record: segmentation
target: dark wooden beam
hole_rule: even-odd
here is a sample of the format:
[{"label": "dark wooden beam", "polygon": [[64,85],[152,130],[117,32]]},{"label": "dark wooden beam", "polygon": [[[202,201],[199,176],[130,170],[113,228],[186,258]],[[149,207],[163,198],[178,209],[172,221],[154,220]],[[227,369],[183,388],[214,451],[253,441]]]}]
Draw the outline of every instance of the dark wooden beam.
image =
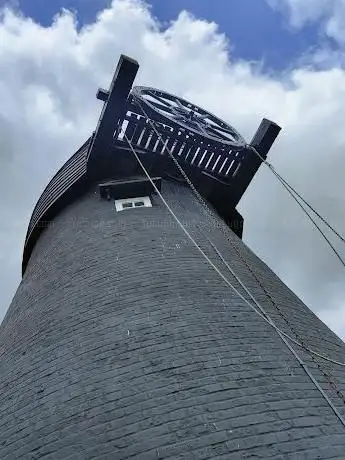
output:
[{"label": "dark wooden beam", "polygon": [[108,100],[109,96],[109,91],[102,88],[99,88],[97,92],[96,97],[97,99],[102,101],[105,102]]},{"label": "dark wooden beam", "polygon": [[119,122],[124,118],[126,107],[126,102],[140,65],[134,60],[121,54],[109,91],[100,88],[97,93],[97,98],[105,102],[104,104],[93,139],[88,152],[88,173],[92,174],[97,168],[97,163],[111,148],[113,141],[114,133],[118,130]]},{"label": "dark wooden beam", "polygon": [[[253,178],[257,172],[262,162],[259,156],[255,152],[250,149],[247,149],[236,180],[233,188],[235,195],[234,205],[236,206],[242,197]],[[250,146],[254,147],[264,160],[277,137],[281,129],[276,123],[264,118],[256,132],[250,144]]]},{"label": "dark wooden beam", "polygon": [[252,140],[250,144],[252,146],[258,151],[263,158],[266,158],[268,153],[282,128],[275,123],[269,120],[264,118],[261,123]]}]

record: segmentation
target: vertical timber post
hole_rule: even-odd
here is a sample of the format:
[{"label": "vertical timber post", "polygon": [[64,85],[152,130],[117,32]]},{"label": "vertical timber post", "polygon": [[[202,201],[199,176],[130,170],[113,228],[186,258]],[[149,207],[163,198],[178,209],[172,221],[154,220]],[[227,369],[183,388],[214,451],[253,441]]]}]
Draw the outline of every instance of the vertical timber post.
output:
[{"label": "vertical timber post", "polygon": [[109,150],[113,144],[113,138],[119,126],[119,123],[125,113],[127,100],[139,68],[138,62],[121,54],[109,91],[100,88],[97,93],[97,98],[105,103],[104,104],[92,142],[91,142],[88,154],[88,160],[87,168],[94,176],[97,171],[96,165],[99,154],[105,155],[107,150]]},{"label": "vertical timber post", "polygon": [[[266,159],[267,155],[279,133],[281,129],[277,124],[265,118],[264,118],[251,141],[250,146],[254,147],[263,158]],[[261,165],[262,161],[256,153],[249,149],[247,149],[241,168],[241,173],[238,175],[238,179],[236,185],[236,196],[237,198],[234,204],[236,206],[241,198]]]}]

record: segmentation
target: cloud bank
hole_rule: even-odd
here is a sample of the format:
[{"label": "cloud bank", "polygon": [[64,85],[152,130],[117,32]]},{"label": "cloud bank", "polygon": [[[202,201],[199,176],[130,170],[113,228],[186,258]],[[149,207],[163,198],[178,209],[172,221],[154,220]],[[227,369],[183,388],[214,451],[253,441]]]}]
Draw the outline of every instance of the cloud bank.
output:
[{"label": "cloud bank", "polygon": [[[263,75],[259,65],[232,59],[229,49],[231,38],[220,34],[216,24],[195,18],[185,11],[164,30],[145,4],[135,0],[115,0],[110,7],[102,11],[92,24],[79,28],[72,13],[64,11],[56,17],[50,27],[46,28],[10,9],[3,10],[0,20],[0,257],[0,315],[4,316],[20,278],[21,254],[26,228],[33,207],[40,193],[54,172],[88,136],[94,130],[101,108],[95,97],[97,87],[108,87],[118,56],[123,53],[139,60],[141,67],[136,83],[156,87],[175,93],[208,109],[232,124],[249,140],[264,115],[283,126],[283,132],[271,152],[270,160],[286,179],[290,182],[343,233],[345,233],[343,172],[345,168],[345,131],[342,123],[345,118],[345,71],[336,63],[326,70],[298,67],[280,76]],[[341,337],[345,337],[345,296],[343,268],[269,171],[262,167],[239,207],[245,218],[245,242]],[[334,18],[324,11],[320,0],[320,13],[306,0],[285,0],[291,9],[293,21],[300,26],[306,21],[321,17]],[[335,24],[329,31],[338,36]]]},{"label": "cloud bank", "polygon": [[293,27],[300,28],[309,23],[321,22],[321,31],[328,37],[342,44],[345,44],[345,0],[268,0],[269,4],[274,8],[281,9],[287,11],[289,15],[290,22]]}]

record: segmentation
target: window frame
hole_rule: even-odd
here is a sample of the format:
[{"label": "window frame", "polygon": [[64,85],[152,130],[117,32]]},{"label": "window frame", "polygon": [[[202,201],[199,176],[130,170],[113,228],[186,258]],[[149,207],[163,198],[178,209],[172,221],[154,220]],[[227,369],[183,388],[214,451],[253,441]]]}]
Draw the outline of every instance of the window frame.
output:
[{"label": "window frame", "polygon": [[[151,199],[148,195],[144,197],[127,198],[121,199],[116,199],[115,202],[115,208],[117,212],[133,209],[136,209],[148,207],[152,207],[152,204]],[[137,203],[144,203],[139,205]],[[131,204],[131,206],[127,205]]]}]

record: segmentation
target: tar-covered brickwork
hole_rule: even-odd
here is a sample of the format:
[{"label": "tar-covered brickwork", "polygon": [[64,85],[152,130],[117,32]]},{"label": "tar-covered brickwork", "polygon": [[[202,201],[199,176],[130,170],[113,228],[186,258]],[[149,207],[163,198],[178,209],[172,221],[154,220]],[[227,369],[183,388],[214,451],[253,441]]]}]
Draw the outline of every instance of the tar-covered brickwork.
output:
[{"label": "tar-covered brickwork", "polygon": [[[345,459],[345,429],[307,375],[273,329],[252,311],[219,277],[203,259],[171,217],[157,195],[152,197],[154,207],[127,210],[116,214],[113,201],[100,200],[96,183],[94,188],[59,214],[38,240],[21,283],[0,329],[0,460],[6,460],[163,459]],[[230,274],[206,238],[210,238],[253,294],[284,332],[294,335],[233,249],[234,244],[276,300],[292,325],[308,346],[339,361],[345,361],[345,345],[224,225],[228,238],[213,225],[190,190],[184,186],[163,181],[162,194],[213,262],[234,282]],[[341,413],[345,415],[345,406],[311,358],[295,345],[296,349]],[[316,359],[344,392],[345,388],[345,368]]]}]

